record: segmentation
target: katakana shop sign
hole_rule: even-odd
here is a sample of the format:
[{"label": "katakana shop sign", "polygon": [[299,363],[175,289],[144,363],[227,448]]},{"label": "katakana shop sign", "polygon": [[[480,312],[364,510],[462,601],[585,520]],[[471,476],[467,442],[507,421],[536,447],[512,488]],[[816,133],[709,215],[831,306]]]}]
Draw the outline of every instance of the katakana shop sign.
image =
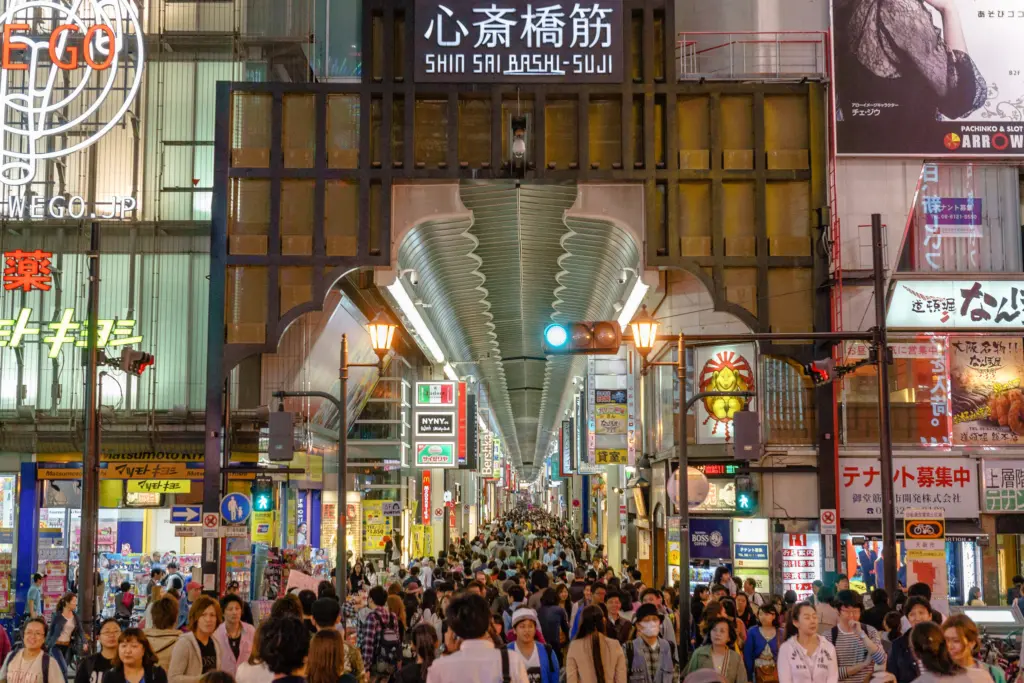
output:
[{"label": "katakana shop sign", "polygon": [[899,11],[889,11],[877,0],[832,0],[837,151],[842,154],[910,156],[1018,156],[1024,154],[1024,126],[1021,122],[1020,102],[1024,101],[1024,60],[1019,45],[1024,23],[1024,9],[1019,0],[976,0],[972,2],[899,2]]},{"label": "katakana shop sign", "polygon": [[526,2],[520,0],[417,0],[415,6],[415,80],[419,82],[507,82],[521,84],[530,82],[549,83],[620,83],[624,77],[622,36],[623,30],[623,8],[621,0],[557,1]]},{"label": "katakana shop sign", "polygon": [[[932,457],[928,458],[895,458],[893,462],[895,505],[896,516],[902,518],[905,509],[917,507],[941,507],[945,512],[946,519],[976,519],[980,508],[977,461],[967,457]],[[840,496],[840,508],[844,519],[880,519],[882,514],[881,469],[879,460],[874,458],[841,458],[839,470]]]},{"label": "katakana shop sign", "polygon": [[[76,320],[75,309],[63,309],[59,319],[51,322],[33,321],[33,308],[21,308],[16,319],[0,319],[0,347],[17,348],[21,347],[25,341],[40,341],[49,347],[48,358],[58,358],[64,345],[84,348],[88,346],[88,320]],[[100,319],[97,323],[97,349],[110,348],[142,343],[142,336],[134,334],[136,321]]]},{"label": "katakana shop sign", "polygon": [[982,481],[984,488],[984,511],[989,513],[1004,512],[1024,513],[1024,460],[1006,460],[984,459],[982,463]]},{"label": "katakana shop sign", "polygon": [[1024,434],[1024,394],[1020,388],[1024,375],[1024,350],[1021,337],[950,337],[952,437],[954,445],[984,445],[1017,443]]},{"label": "katakana shop sign", "polygon": [[982,329],[1003,328],[1019,332],[1024,326],[1024,284],[1018,281],[973,280],[899,280],[894,283],[887,313],[887,325],[892,328],[936,331],[946,329]]},{"label": "katakana shop sign", "polygon": [[24,0],[9,3],[0,17],[4,41],[0,53],[0,109],[4,110],[5,131],[0,141],[0,184],[10,188],[0,199],[0,213],[8,218],[123,218],[138,207],[133,197],[123,196],[92,204],[79,195],[49,197],[25,192],[21,187],[33,182],[43,165],[50,160],[65,158],[96,143],[118,125],[133,105],[143,77],[144,45],[139,9],[132,0],[84,0],[80,3],[57,0]]}]

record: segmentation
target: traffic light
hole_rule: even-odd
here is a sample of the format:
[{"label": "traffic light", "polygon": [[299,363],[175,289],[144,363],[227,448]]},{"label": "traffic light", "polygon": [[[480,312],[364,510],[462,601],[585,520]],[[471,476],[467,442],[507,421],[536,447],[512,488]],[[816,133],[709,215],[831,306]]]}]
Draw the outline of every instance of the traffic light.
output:
[{"label": "traffic light", "polygon": [[831,357],[826,359],[813,361],[803,365],[804,371],[812,380],[816,386],[826,385],[838,378],[835,362]]},{"label": "traffic light", "polygon": [[598,321],[591,322],[553,323],[544,329],[543,348],[545,355],[617,355],[622,342],[621,329],[616,321]]},{"label": "traffic light", "polygon": [[751,475],[738,475],[735,480],[735,511],[739,514],[750,515],[756,513],[758,506],[758,497],[753,485],[753,481]]},{"label": "traffic light", "polygon": [[252,488],[252,494],[253,510],[257,512],[269,512],[275,510],[274,484],[272,479],[263,477],[255,479]]},{"label": "traffic light", "polygon": [[155,364],[155,359],[153,355],[143,352],[133,350],[129,348],[124,348],[121,353],[120,360],[118,364],[119,369],[125,372],[139,377],[146,369]]}]

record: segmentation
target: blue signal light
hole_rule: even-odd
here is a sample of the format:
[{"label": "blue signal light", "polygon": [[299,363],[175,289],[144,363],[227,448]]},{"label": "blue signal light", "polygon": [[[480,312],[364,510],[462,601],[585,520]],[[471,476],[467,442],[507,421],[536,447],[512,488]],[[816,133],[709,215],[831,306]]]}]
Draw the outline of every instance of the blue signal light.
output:
[{"label": "blue signal light", "polygon": [[556,348],[564,346],[568,340],[568,332],[565,326],[558,324],[551,324],[545,329],[544,334],[545,341],[549,347]]}]

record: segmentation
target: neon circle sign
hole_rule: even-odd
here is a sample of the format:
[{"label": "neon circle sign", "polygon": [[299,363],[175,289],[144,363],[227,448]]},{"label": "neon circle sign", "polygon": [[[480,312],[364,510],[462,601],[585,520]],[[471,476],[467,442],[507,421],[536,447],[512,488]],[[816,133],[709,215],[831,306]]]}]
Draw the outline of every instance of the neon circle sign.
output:
[{"label": "neon circle sign", "polygon": [[71,0],[70,5],[53,0],[12,0],[0,17],[3,34],[0,65],[0,184],[18,186],[33,182],[39,161],[64,157],[94,144],[120,122],[131,106],[141,84],[144,55],[143,33],[138,10],[133,0]]}]

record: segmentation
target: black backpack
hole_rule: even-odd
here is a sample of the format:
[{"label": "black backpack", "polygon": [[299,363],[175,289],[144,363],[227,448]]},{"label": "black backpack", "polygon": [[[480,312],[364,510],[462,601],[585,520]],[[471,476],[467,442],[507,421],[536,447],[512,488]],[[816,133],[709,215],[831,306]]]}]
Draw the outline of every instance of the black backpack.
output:
[{"label": "black backpack", "polygon": [[402,642],[397,617],[391,613],[386,623],[378,612],[372,612],[366,619],[375,618],[382,621],[378,641],[374,652],[371,670],[376,676],[387,677],[400,668],[402,660]]},{"label": "black backpack", "polygon": [[509,656],[508,650],[505,647],[500,648],[500,653],[502,669],[502,683],[511,683]]}]

